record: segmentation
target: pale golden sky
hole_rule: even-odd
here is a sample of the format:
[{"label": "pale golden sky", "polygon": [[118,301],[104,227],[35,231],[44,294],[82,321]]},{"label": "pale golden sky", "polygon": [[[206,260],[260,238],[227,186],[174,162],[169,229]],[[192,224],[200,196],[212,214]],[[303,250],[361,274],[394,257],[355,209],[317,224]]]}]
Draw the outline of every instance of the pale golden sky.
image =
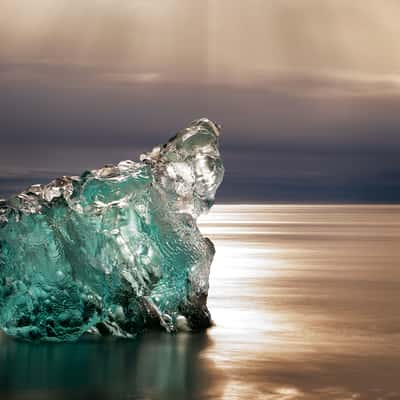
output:
[{"label": "pale golden sky", "polygon": [[93,1],[71,0],[2,0],[0,4],[0,60],[4,63],[19,63],[20,67],[8,72],[7,80],[33,73],[20,65],[26,63],[39,63],[58,66],[96,68],[99,80],[145,82],[192,82],[257,87],[263,84],[285,90],[281,80],[289,77],[297,90],[321,91],[388,92],[400,92],[400,0],[217,0],[202,1],[164,0],[160,1],[142,0],[101,0]]}]

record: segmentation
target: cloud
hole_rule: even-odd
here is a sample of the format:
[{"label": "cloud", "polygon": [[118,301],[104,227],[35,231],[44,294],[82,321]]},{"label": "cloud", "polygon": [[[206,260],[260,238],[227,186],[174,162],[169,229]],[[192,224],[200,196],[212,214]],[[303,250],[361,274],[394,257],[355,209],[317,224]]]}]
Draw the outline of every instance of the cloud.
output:
[{"label": "cloud", "polygon": [[26,60],[15,62],[6,62],[0,63],[0,85],[8,85],[16,83],[33,83],[44,86],[55,87],[117,87],[122,85],[143,84],[150,84],[162,81],[162,75],[156,72],[122,68],[118,69],[94,64],[71,64],[67,64],[49,60]]},{"label": "cloud", "polygon": [[319,70],[275,71],[270,71],[256,71],[248,74],[251,78],[238,84],[242,87],[265,89],[279,93],[284,93],[296,96],[329,97],[368,96],[396,96],[400,95],[400,74],[368,74],[356,73],[349,71],[323,71]]},{"label": "cloud", "polygon": [[[299,70],[295,71],[285,70],[259,70],[248,72],[250,78],[245,81],[230,82],[229,80],[217,82],[203,82],[202,84],[208,87],[223,87],[286,94],[292,96],[330,98],[357,97],[387,97],[400,96],[400,74],[357,74],[347,71],[317,71]],[[4,62],[0,63],[0,85],[23,82],[39,84],[52,87],[116,87],[128,87],[138,84],[155,84],[196,85],[193,81],[177,80],[158,72],[141,70],[134,67],[112,67],[105,65],[88,64],[83,63],[69,64],[48,60],[26,60],[24,61]]]}]

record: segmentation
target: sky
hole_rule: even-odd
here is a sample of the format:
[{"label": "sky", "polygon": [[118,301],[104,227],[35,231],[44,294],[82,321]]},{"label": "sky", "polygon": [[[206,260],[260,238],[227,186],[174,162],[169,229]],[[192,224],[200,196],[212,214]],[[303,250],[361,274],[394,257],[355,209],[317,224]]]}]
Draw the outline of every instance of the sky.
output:
[{"label": "sky", "polygon": [[44,183],[59,175],[72,174],[124,159],[137,159],[139,154],[168,139],[171,135],[194,119],[206,116],[222,125],[221,146],[227,174],[216,200],[222,202],[361,202],[398,203],[400,199],[400,36],[400,2],[396,0],[211,0],[207,1],[149,0],[0,0],[0,196],[8,196],[34,182]]}]

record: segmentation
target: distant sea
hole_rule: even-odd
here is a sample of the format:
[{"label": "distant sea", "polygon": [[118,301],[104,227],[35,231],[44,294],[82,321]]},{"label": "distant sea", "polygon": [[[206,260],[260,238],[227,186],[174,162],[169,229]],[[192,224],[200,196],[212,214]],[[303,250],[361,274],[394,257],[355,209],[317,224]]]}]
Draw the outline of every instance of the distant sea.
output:
[{"label": "distant sea", "polygon": [[217,253],[211,270],[209,304],[216,326],[203,333],[170,335],[159,333],[148,333],[133,341],[87,340],[72,344],[48,344],[34,345],[15,341],[2,337],[0,343],[0,399],[184,399],[347,400],[391,400],[400,398],[400,205],[216,205],[209,215],[201,218],[200,229],[214,241]]}]

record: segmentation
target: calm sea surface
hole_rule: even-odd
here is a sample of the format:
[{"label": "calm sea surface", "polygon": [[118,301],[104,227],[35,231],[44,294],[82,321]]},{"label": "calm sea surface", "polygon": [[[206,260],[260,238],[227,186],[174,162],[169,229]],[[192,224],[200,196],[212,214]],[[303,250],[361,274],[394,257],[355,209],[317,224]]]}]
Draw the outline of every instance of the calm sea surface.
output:
[{"label": "calm sea surface", "polygon": [[158,333],[147,334],[134,341],[86,340],[73,344],[54,344],[32,345],[2,338],[0,342],[0,399],[241,399],[291,400],[296,399],[382,399],[400,399],[400,206],[274,205],[216,205],[210,214],[201,220],[201,230],[214,241],[217,251],[210,279],[209,306],[216,325],[205,333],[170,335]]}]

